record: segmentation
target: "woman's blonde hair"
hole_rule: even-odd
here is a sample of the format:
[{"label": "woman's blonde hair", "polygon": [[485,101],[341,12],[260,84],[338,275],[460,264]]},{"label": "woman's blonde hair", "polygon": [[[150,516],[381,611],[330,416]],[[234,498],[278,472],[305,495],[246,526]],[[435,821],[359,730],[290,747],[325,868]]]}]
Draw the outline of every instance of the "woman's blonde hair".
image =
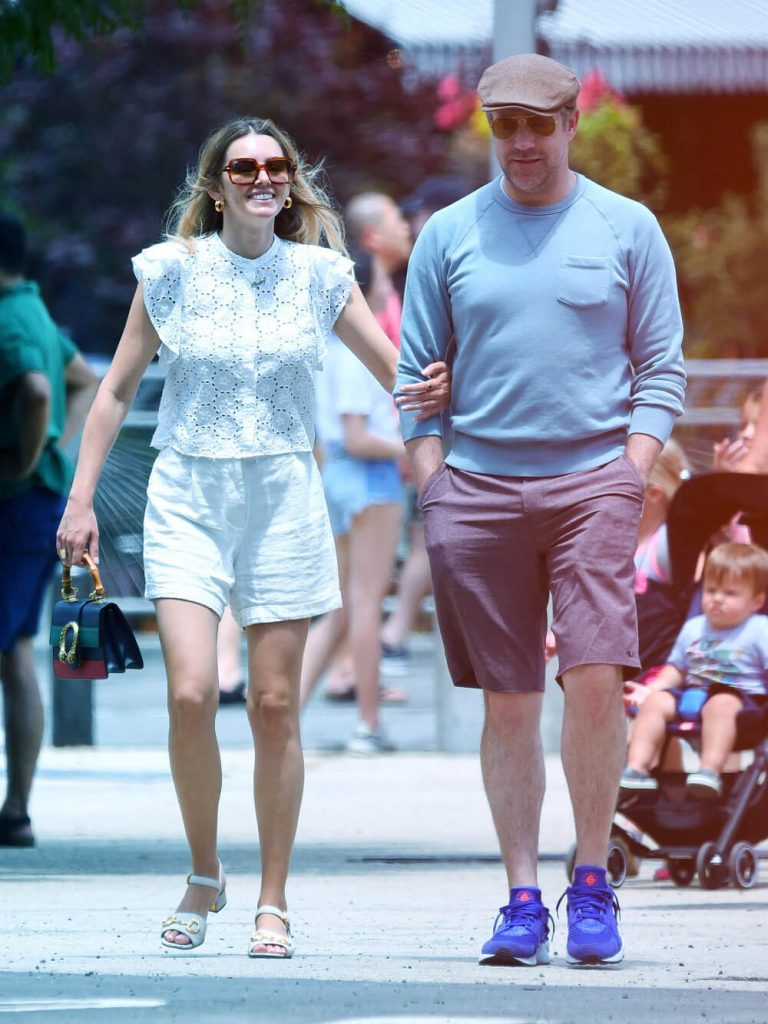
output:
[{"label": "woman's blonde hair", "polygon": [[219,231],[222,225],[222,214],[216,211],[208,190],[217,189],[229,146],[236,140],[250,134],[269,136],[277,142],[284,154],[297,164],[297,172],[291,187],[292,206],[281,210],[275,221],[275,232],[280,237],[295,242],[324,245],[341,252],[345,252],[343,220],[318,181],[323,165],[311,166],[304,160],[292,138],[268,119],[240,117],[231,120],[211,133],[201,147],[197,167],[188,172],[186,180],[168,211],[167,220],[168,236],[186,240]]},{"label": "woman's blonde hair", "polygon": [[670,501],[682,482],[690,476],[690,468],[688,460],[681,446],[675,441],[670,439],[664,446],[657,459],[648,479],[648,485],[659,487]]}]

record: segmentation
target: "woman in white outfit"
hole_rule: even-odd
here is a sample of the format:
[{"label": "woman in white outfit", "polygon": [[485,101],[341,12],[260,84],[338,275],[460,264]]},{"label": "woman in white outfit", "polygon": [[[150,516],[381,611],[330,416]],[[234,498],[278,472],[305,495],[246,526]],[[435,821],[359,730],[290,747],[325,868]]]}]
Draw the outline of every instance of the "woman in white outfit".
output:
[{"label": "woman in white outfit", "polygon": [[[303,764],[298,721],[298,696],[301,659],[310,618],[336,607],[340,601],[333,542],[312,447],[314,438],[314,372],[323,359],[327,335],[333,329],[386,389],[394,387],[396,352],[365,304],[344,254],[340,221],[289,137],[268,120],[240,117],[212,133],[201,149],[199,165],[172,209],[172,237],[134,257],[138,286],[113,362],[102,383],[85,426],[75,478],[57,536],[60,558],[79,565],[86,550],[98,557],[98,529],[91,503],[101,469],[132,401],[144,370],[158,350],[167,372],[153,445],[160,449],[149,484],[144,549],[147,596],[154,600],[168,679],[171,768],[190,850],[192,870],[179,906],[162,924],[161,941],[167,948],[187,950],[204,942],[208,911],[219,911],[226,901],[225,878],[217,853],[217,817],[222,770],[214,725],[217,702],[216,638],[219,619],[228,602],[248,641],[248,713],[255,744],[254,794],[262,863],[261,887],[249,957],[289,957],[294,953],[286,907],[285,888],[303,788]],[[448,385],[439,365],[411,399],[425,407]]]}]

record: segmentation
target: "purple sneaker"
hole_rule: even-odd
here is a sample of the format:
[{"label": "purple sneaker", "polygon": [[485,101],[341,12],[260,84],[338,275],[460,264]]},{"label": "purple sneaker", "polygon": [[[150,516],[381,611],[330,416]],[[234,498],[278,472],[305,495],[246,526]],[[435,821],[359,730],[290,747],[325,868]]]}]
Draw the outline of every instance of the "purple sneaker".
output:
[{"label": "purple sneaker", "polygon": [[618,931],[617,920],[619,912],[618,899],[606,880],[606,872],[604,868],[581,864],[575,868],[573,884],[565,891],[558,904],[567,896],[568,935],[567,944],[567,960],[569,964],[584,965],[611,964],[620,962],[624,956],[623,944]]},{"label": "purple sneaker", "polygon": [[549,942],[550,924],[551,918],[547,909],[542,905],[540,889],[533,887],[516,887],[511,889],[509,905],[501,907],[494,925],[494,935],[483,945],[479,962],[483,964],[516,965],[531,965],[550,963]]}]

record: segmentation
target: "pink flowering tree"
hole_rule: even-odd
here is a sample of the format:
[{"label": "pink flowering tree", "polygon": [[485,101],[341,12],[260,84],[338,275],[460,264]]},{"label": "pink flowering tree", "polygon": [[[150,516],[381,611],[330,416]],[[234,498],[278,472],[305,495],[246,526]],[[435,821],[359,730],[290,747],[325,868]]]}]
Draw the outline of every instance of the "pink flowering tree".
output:
[{"label": "pink flowering tree", "polygon": [[437,89],[438,105],[434,111],[433,120],[436,128],[445,135],[447,156],[454,172],[479,184],[486,180],[488,171],[490,133],[487,120],[481,109],[476,92],[465,88],[456,75],[446,75],[439,83]]},{"label": "pink flowering tree", "polygon": [[594,180],[620,193],[642,201],[657,210],[663,205],[667,164],[657,137],[644,126],[640,109],[626,102],[623,96],[612,88],[599,70],[595,69],[584,76],[579,98],[580,118],[579,128],[570,150],[572,166]]}]

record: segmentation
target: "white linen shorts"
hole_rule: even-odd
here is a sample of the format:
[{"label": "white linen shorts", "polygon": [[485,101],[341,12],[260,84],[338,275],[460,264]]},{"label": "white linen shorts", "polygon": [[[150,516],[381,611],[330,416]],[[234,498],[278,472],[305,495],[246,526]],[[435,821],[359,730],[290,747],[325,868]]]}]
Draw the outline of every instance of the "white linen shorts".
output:
[{"label": "white linen shorts", "polygon": [[221,616],[228,603],[240,627],[258,623],[296,620],[318,615],[341,606],[336,555],[320,475],[313,454],[301,452],[236,459],[187,456],[167,446],[159,453],[150,476],[144,526],[145,595],[149,599],[174,598],[202,604]]}]

